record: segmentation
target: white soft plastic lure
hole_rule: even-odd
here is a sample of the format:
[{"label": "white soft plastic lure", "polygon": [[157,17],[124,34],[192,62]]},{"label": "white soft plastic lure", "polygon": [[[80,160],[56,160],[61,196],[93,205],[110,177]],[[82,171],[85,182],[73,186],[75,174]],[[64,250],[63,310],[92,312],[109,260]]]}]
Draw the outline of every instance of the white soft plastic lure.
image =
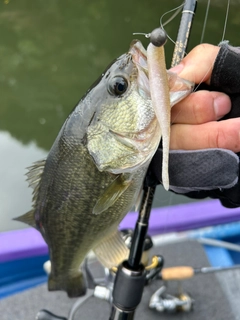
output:
[{"label": "white soft plastic lure", "polygon": [[166,34],[164,30],[157,28],[150,34],[150,43],[147,48],[147,61],[150,93],[154,110],[161,129],[163,153],[162,166],[162,183],[165,189],[169,190],[169,175],[168,171],[170,136],[170,117],[171,107],[190,93],[193,87],[193,84],[186,80],[179,78],[175,73],[167,72],[165,60],[164,45],[166,41]]},{"label": "white soft plastic lure", "polygon": [[[162,29],[158,28],[153,31],[151,35],[155,38],[147,47],[147,60],[149,76],[149,84],[151,97],[155,113],[159,123],[161,129],[162,139],[163,154],[162,165],[162,184],[167,191],[169,188],[169,179],[168,168],[169,156],[170,134],[170,108],[171,110],[170,96],[167,71],[166,70],[165,56],[164,49],[164,44],[166,41],[166,35]],[[154,43],[154,40],[158,40],[160,37],[160,41]]]}]

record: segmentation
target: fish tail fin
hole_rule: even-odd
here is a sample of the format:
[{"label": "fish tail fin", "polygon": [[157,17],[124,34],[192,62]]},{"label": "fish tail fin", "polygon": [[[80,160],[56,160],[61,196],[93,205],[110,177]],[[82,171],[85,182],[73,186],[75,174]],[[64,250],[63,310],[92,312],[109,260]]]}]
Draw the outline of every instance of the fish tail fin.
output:
[{"label": "fish tail fin", "polygon": [[36,228],[36,224],[34,214],[34,210],[31,210],[29,211],[23,215],[19,216],[20,217],[13,218],[13,220],[22,222],[27,224],[35,228]]},{"label": "fish tail fin", "polygon": [[78,271],[78,274],[64,278],[60,280],[56,278],[50,273],[48,281],[48,290],[51,291],[55,291],[62,290],[67,292],[67,293],[70,298],[82,296],[86,293],[86,285],[84,277],[82,273]]},{"label": "fish tail fin", "polygon": [[116,230],[114,232],[104,238],[93,250],[96,255],[97,259],[106,267],[110,269],[110,268],[118,266],[123,260],[127,259],[129,254],[129,250],[122,237],[120,231]]}]

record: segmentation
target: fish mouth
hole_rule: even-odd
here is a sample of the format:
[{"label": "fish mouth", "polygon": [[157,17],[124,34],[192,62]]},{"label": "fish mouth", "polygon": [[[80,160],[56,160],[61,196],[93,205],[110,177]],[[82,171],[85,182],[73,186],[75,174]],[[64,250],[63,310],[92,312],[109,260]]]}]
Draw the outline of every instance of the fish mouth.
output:
[{"label": "fish mouth", "polygon": [[143,46],[141,42],[138,40],[133,40],[130,46],[129,53],[131,55],[133,63],[134,63],[138,71],[137,82],[140,95],[144,97],[145,98],[151,98],[150,93],[149,82],[148,75],[147,54],[146,50]]}]

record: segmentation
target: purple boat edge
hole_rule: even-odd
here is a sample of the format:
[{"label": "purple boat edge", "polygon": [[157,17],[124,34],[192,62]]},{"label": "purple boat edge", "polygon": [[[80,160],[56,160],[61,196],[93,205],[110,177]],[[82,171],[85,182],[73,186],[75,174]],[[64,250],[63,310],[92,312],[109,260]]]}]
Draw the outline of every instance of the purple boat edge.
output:
[{"label": "purple boat edge", "polygon": [[[159,208],[153,208],[150,219],[149,234],[152,235],[196,229],[216,225],[239,221],[240,219],[240,208],[232,209],[228,209],[222,206],[218,200],[206,200],[204,201]],[[14,260],[43,255],[47,255],[48,252],[48,248],[41,235],[38,231],[32,228],[27,228],[25,229],[17,230],[0,233],[0,263]],[[134,228],[138,216],[138,212],[130,212],[123,220],[120,224],[120,229]]]}]

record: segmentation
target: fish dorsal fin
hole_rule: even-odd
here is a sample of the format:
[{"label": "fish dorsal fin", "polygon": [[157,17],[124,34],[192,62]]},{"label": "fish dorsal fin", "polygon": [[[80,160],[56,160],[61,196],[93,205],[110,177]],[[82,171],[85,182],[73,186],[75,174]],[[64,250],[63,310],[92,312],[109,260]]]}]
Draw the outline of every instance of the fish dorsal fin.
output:
[{"label": "fish dorsal fin", "polygon": [[[26,169],[28,169],[27,176],[27,180],[29,184],[29,186],[33,188],[33,202],[35,202],[39,189],[39,187],[46,160],[41,160],[36,162],[31,166]],[[36,225],[34,213],[34,209],[33,209],[23,215],[13,219],[14,220],[18,221],[23,222],[35,228],[36,228]]]},{"label": "fish dorsal fin", "polygon": [[32,163],[34,164],[26,169],[28,169],[27,175],[26,173],[28,183],[31,188],[33,188],[33,201],[37,200],[36,199],[36,196],[38,193],[40,183],[43,171],[45,166],[46,160],[44,159],[45,160],[40,160],[36,162]]},{"label": "fish dorsal fin", "polygon": [[97,258],[103,266],[110,269],[110,268],[118,266],[122,261],[127,259],[129,254],[129,250],[123,239],[119,230],[115,230],[114,232],[102,239],[102,240],[93,250],[96,255]]},{"label": "fish dorsal fin", "polygon": [[21,216],[18,217],[13,219],[13,220],[22,222],[27,224],[35,228],[36,228],[36,224],[34,214],[34,210],[30,210],[30,211]]},{"label": "fish dorsal fin", "polygon": [[127,180],[125,179],[123,174],[121,174],[109,185],[101,196],[97,201],[93,209],[93,213],[95,214],[99,214],[106,210],[114,204],[123,193],[127,190],[131,183],[131,179]]}]

